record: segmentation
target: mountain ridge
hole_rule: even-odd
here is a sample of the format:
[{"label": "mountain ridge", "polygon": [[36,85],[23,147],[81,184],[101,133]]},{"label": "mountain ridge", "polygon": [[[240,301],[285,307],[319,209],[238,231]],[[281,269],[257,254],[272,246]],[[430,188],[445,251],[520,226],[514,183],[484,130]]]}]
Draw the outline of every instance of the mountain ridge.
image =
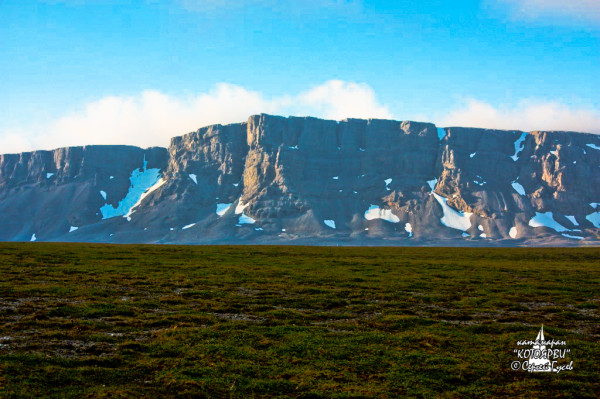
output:
[{"label": "mountain ridge", "polygon": [[168,147],[102,146],[92,145],[0,155],[0,226],[0,241],[40,240],[61,241],[175,243],[279,243],[389,245],[597,245],[599,237],[600,166],[600,137],[589,133],[504,130],[452,127],[438,128],[433,123],[376,119],[323,120],[311,117],[283,117],[260,114],[240,123],[210,125],[171,139]]}]

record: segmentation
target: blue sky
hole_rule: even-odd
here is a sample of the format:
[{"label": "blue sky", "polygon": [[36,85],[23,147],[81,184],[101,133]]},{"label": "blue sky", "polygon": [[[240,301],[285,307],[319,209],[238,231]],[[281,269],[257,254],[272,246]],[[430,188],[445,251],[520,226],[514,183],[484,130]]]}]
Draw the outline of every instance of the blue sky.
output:
[{"label": "blue sky", "polygon": [[146,145],[168,145],[168,138],[210,123],[239,121],[256,112],[321,116],[339,119],[353,116],[427,120],[435,123],[522,129],[582,130],[600,133],[600,6],[596,0],[574,0],[566,5],[557,0],[367,1],[319,0],[166,0],[125,1],[109,0],[3,0],[0,7],[0,153],[87,143],[122,143]]}]

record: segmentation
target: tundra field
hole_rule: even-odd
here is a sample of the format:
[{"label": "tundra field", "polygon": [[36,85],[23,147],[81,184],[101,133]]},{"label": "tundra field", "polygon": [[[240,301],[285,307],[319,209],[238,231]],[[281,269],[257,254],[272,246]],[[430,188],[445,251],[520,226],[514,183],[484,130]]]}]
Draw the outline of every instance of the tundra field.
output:
[{"label": "tundra field", "polygon": [[[600,248],[492,248],[420,248],[175,246],[25,243],[0,243],[0,397],[7,398],[103,398],[173,397],[242,398],[284,397],[305,398],[393,398],[400,397],[443,398],[505,397],[516,398],[597,398],[600,394]],[[543,323],[546,340],[563,340],[570,351],[558,363],[572,365],[572,370],[544,373],[511,370],[518,341],[535,339]]]}]

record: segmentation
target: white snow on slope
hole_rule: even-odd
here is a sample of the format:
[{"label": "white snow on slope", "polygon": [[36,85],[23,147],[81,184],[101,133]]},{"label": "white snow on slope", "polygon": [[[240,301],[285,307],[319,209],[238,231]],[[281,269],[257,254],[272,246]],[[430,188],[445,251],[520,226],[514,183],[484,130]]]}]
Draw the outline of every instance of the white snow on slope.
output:
[{"label": "white snow on slope", "polygon": [[476,155],[476,152],[474,152],[469,155],[471,159],[472,158]]},{"label": "white snow on slope", "polygon": [[228,211],[232,204],[230,203],[219,203],[217,204],[216,213],[219,217],[222,216]]},{"label": "white snow on slope", "polygon": [[565,216],[573,225],[577,226],[579,225],[576,220],[575,216]]},{"label": "white snow on slope", "polygon": [[517,237],[518,232],[516,227],[512,227],[509,231],[509,236],[514,239]]},{"label": "white snow on slope", "polygon": [[600,228],[600,211],[597,211],[586,216],[586,219],[592,223],[596,228]]},{"label": "white snow on slope", "polygon": [[107,197],[107,196],[106,192],[102,190],[99,191],[101,196],[102,196],[105,201]]},{"label": "white snow on slope", "polygon": [[194,226],[197,223],[193,223],[182,227],[182,230],[185,230],[190,228]]},{"label": "white snow on slope", "polygon": [[242,213],[238,220],[238,224],[240,225],[247,224],[253,224],[257,221],[249,216],[245,215],[245,213]]},{"label": "white snow on slope", "polygon": [[600,150],[600,147],[594,144],[587,144],[587,146],[593,149]]},{"label": "white snow on slope", "polygon": [[438,181],[436,177],[435,179],[427,181],[427,183],[430,187],[432,191],[433,191]]},{"label": "white snow on slope", "polygon": [[441,206],[444,214],[440,220],[442,224],[448,227],[459,230],[465,231],[471,227],[470,216],[471,218],[472,213],[468,212],[460,212],[455,210],[447,205],[447,199],[433,192],[435,198]]},{"label": "white snow on slope", "polygon": [[140,205],[144,198],[145,198],[150,194],[166,183],[166,180],[160,178],[158,181],[142,194],[138,201],[132,206],[130,210],[124,217],[126,217],[129,222],[131,219],[131,214],[135,212],[135,208],[139,205]]},{"label": "white snow on slope", "polygon": [[77,230],[79,228],[75,226],[70,226],[69,233],[70,233]]},{"label": "white snow on slope", "polygon": [[33,242],[37,240],[35,233],[33,233],[30,239],[30,242]]},{"label": "white snow on slope", "polygon": [[525,141],[527,134],[525,131],[514,143],[515,153],[511,158],[516,162],[519,158],[519,154],[524,148],[523,142]]},{"label": "white snow on slope", "polygon": [[562,232],[562,236],[566,237],[567,238],[575,239],[579,240],[583,240],[583,237],[575,236],[569,234],[563,233]]},{"label": "white snow on slope", "polygon": [[479,185],[482,186],[486,184],[487,182],[480,176],[478,175],[476,176],[478,180],[473,180],[474,183]]},{"label": "white snow on slope", "polygon": [[238,224],[240,225],[247,224],[253,224],[257,221],[249,216],[245,215],[244,210],[250,205],[248,204],[244,204],[240,199],[235,209],[235,213],[236,215],[241,214],[241,215],[238,220]]},{"label": "white snow on slope", "polygon": [[335,176],[331,178],[334,180],[338,180],[339,178],[339,176]]},{"label": "white snow on slope", "polygon": [[443,128],[437,128],[438,138],[441,142],[446,135],[447,134],[445,129]]},{"label": "white snow on slope", "polygon": [[140,204],[143,199],[151,192],[157,189],[160,185],[164,184],[164,180],[159,177],[159,168],[146,169],[147,163],[144,157],[143,169],[136,169],[131,173],[129,190],[125,197],[120,200],[116,208],[109,204],[105,204],[100,210],[104,219],[106,219],[118,216],[123,216],[130,220],[130,216],[134,208]]},{"label": "white snow on slope", "polygon": [[240,200],[236,206],[235,211],[236,216],[238,214],[239,214],[243,213],[244,209],[250,204],[245,204]]},{"label": "white snow on slope", "polygon": [[513,188],[519,195],[524,196],[526,195],[526,193],[523,186],[519,183],[517,182],[512,182],[511,184]]},{"label": "white snow on slope", "polygon": [[390,209],[380,209],[380,207],[376,205],[370,205],[369,210],[365,211],[364,215],[365,219],[369,220],[380,219],[393,223],[399,223],[400,219],[392,213]]},{"label": "white snow on slope", "polygon": [[411,238],[413,236],[413,232],[412,227],[410,223],[406,223],[405,226],[405,231],[410,234],[409,235],[408,238]]},{"label": "white snow on slope", "polygon": [[547,227],[559,232],[569,231],[569,230],[555,221],[553,217],[553,213],[551,212],[542,213],[536,212],[536,215],[528,222],[529,226],[534,227]]},{"label": "white snow on slope", "polygon": [[194,181],[195,184],[199,184],[197,182],[197,175],[195,174],[189,174],[190,179],[193,181]]},{"label": "white snow on slope", "polygon": [[390,188],[388,187],[389,185],[392,181],[392,179],[390,178],[386,179],[384,181],[386,185],[386,190],[390,191]]},{"label": "white snow on slope", "polygon": [[325,225],[333,229],[336,229],[335,221],[333,220],[325,220],[323,221]]},{"label": "white snow on slope", "polygon": [[109,179],[112,179],[110,180],[114,179],[114,176],[110,176]]},{"label": "white snow on slope", "polygon": [[46,178],[49,179],[55,174],[53,173],[46,173]]},{"label": "white snow on slope", "polygon": [[288,148],[291,150],[298,150],[298,145],[294,145],[296,146],[289,146]]}]

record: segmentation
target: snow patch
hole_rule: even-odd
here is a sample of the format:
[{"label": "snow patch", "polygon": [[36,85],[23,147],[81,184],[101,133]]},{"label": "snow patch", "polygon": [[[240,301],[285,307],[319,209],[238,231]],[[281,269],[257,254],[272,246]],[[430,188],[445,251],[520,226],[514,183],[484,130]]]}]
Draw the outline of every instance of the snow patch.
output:
[{"label": "snow patch", "polygon": [[369,210],[365,211],[364,215],[365,219],[369,220],[380,219],[393,223],[399,223],[400,219],[395,215],[394,215],[390,209],[380,209],[380,207],[376,205],[370,205]]},{"label": "snow patch", "polygon": [[437,128],[438,139],[441,141],[442,140],[443,140],[447,133],[445,129],[443,128]]},{"label": "snow patch", "polygon": [[[294,146],[287,147],[291,150],[298,150],[298,145],[296,145]],[[339,150],[339,147],[338,148]]]},{"label": "snow patch", "polygon": [[484,233],[483,233],[479,235],[481,236],[479,237],[483,238],[487,238],[487,235]]},{"label": "snow patch", "polygon": [[583,237],[575,236],[569,234],[563,233],[562,232],[562,236],[566,237],[567,238],[575,239],[579,240],[583,240]]},{"label": "snow patch", "polygon": [[236,204],[235,212],[236,216],[238,214],[242,214],[245,209],[246,208],[250,205],[248,204],[244,204],[240,199],[237,205]]},{"label": "snow patch", "polygon": [[334,180],[338,180],[339,178],[339,176],[335,176],[331,178]]},{"label": "snow patch", "polygon": [[484,231],[484,229],[482,225],[478,225],[478,230],[483,231]]},{"label": "snow patch", "polygon": [[411,238],[413,236],[413,232],[412,227],[410,223],[406,223],[405,226],[405,231],[410,234],[409,235],[408,238]]},{"label": "snow patch", "polygon": [[253,224],[257,221],[244,213],[242,213],[238,220],[238,224],[240,225],[247,224]]},{"label": "snow patch", "polygon": [[433,191],[438,181],[438,180],[436,177],[435,179],[427,181],[427,184],[430,186],[431,190],[432,191]]},{"label": "snow patch", "polygon": [[73,232],[74,231],[78,230],[78,227],[74,226],[70,226],[69,233]]},{"label": "snow patch", "polygon": [[365,150],[366,149],[360,148],[359,147],[359,151],[364,152]]},{"label": "snow patch", "polygon": [[557,154],[557,151],[550,151],[550,154],[555,155]]},{"label": "snow patch", "polygon": [[130,186],[128,192],[124,198],[120,200],[116,208],[109,204],[105,204],[100,210],[102,214],[102,218],[106,219],[118,216],[122,216],[130,220],[130,215],[134,212],[133,209],[138,206],[145,197],[166,182],[159,177],[160,168],[146,169],[147,163],[144,156],[143,168],[132,171],[130,178]]},{"label": "snow patch", "polygon": [[553,213],[551,212],[542,213],[536,212],[536,215],[528,222],[529,226],[534,227],[547,227],[559,232],[569,231],[569,230],[555,221],[553,217]]},{"label": "snow patch", "polygon": [[30,242],[33,242],[37,240],[36,234],[34,233],[33,233],[30,239]]},{"label": "snow patch", "polygon": [[573,225],[578,226],[579,226],[579,225],[576,220],[575,216],[565,216]]},{"label": "snow patch", "polygon": [[470,216],[471,218],[472,213],[468,212],[463,212],[457,211],[447,205],[447,199],[433,192],[435,198],[441,206],[443,211],[443,216],[440,220],[442,224],[448,227],[459,230],[465,231],[471,227]]},{"label": "snow patch", "polygon": [[114,176],[110,176],[109,179],[112,179],[110,180],[114,179]]},{"label": "snow patch", "polygon": [[519,154],[524,148],[523,142],[524,142],[528,133],[524,132],[514,143],[515,153],[512,157],[513,161],[517,161],[519,158]]},{"label": "snow patch", "polygon": [[239,183],[234,183],[232,184],[234,187],[238,187],[239,185]]},{"label": "snow patch", "polygon": [[260,227],[258,227],[253,230],[257,231],[264,231],[264,229]]},{"label": "snow patch", "polygon": [[589,147],[596,150],[600,150],[600,147],[594,144],[585,144]]},{"label": "snow patch", "polygon": [[46,173],[46,178],[49,179],[55,174],[53,173]]},{"label": "snow patch", "polygon": [[600,228],[600,211],[597,211],[586,216],[586,219],[592,223],[596,228]]},{"label": "snow patch", "polygon": [[333,229],[336,229],[336,225],[334,220],[325,220],[323,221],[325,225]]},{"label": "snow patch", "polygon": [[384,181],[386,185],[386,190],[390,191],[390,188],[388,187],[389,185],[392,181],[392,179],[390,178],[386,179]]},{"label": "snow patch", "polygon": [[196,184],[198,184],[197,181],[197,175],[195,174],[189,174],[189,178]]},{"label": "snow patch", "polygon": [[518,232],[516,227],[511,227],[511,229],[509,231],[509,236],[514,239],[517,237]]},{"label": "snow patch", "polygon": [[182,227],[182,230],[185,230],[190,228],[194,226],[197,223],[191,223],[193,224],[189,224]]},{"label": "snow patch", "polygon": [[519,183],[515,181],[516,182],[512,182],[511,184],[513,188],[519,195],[523,196],[527,195],[526,194],[524,187]]},{"label": "snow patch", "polygon": [[476,176],[478,180],[473,180],[474,183],[479,185],[482,186],[486,184],[487,182],[480,176],[478,175]]},{"label": "snow patch", "polygon": [[472,158],[476,155],[476,152],[474,152],[469,155],[471,159]]},{"label": "snow patch", "polygon": [[218,203],[217,206],[216,210],[216,214],[220,217],[224,215],[229,209],[232,205],[231,203]]}]

